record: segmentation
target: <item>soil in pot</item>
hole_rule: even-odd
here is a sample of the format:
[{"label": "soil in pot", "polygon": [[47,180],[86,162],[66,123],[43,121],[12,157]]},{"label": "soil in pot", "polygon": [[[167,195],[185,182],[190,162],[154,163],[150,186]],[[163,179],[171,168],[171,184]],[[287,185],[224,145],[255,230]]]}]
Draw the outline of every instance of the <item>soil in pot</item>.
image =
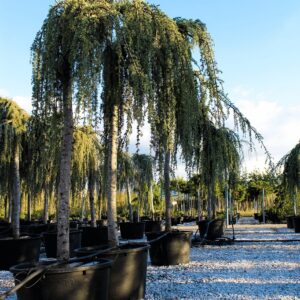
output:
[{"label": "soil in pot", "polygon": [[143,222],[132,222],[134,223],[128,222],[122,222],[120,223],[119,224],[120,228],[121,238],[126,239],[141,239],[144,237],[145,229],[145,223]]},{"label": "soil in pot", "polygon": [[[57,232],[44,232],[43,235],[44,243],[45,247],[46,255],[49,258],[56,258],[57,254],[56,255],[57,249]],[[71,230],[69,236],[70,256],[70,257],[74,257],[76,255],[74,251],[76,249],[81,247],[81,234],[82,234],[80,230]]]},{"label": "soil in pot", "polygon": [[81,246],[84,247],[99,245],[108,243],[108,228],[103,226],[104,227],[90,227],[86,226],[88,227],[81,227],[79,228],[82,232]]},{"label": "soil in pot", "polygon": [[[85,300],[108,300],[108,292],[111,264],[112,266],[112,261],[102,259],[101,259],[87,263],[74,263],[61,266],[52,267],[46,271],[43,275],[39,275],[31,281],[17,292],[18,300]],[[50,264],[49,263],[37,264],[22,264],[12,267],[10,270],[14,275],[16,283],[25,278],[29,273],[46,264]]]},{"label": "soil in pot", "polygon": [[[152,265],[156,265],[160,266],[165,265],[173,265],[184,264],[189,263],[190,259],[190,255],[191,241],[192,231],[172,231],[167,233],[165,232],[158,232],[146,233],[147,239],[151,245],[150,250],[150,257]],[[159,240],[158,238],[162,235],[166,235]],[[157,239],[158,239],[157,241],[151,243],[151,241]]]},{"label": "soil in pot", "polygon": [[21,236],[18,240],[11,237],[1,238],[0,241],[0,270],[9,270],[10,267],[24,262],[38,262],[40,254],[41,236],[37,235],[38,236]]},{"label": "soil in pot", "polygon": [[300,233],[300,216],[294,216],[293,218],[293,222],[295,233]]},{"label": "soil in pot", "polygon": [[[113,262],[111,273],[109,291],[109,300],[127,300],[129,299],[134,300],[144,299],[145,295],[147,265],[147,263],[149,244],[126,244],[120,246],[118,249],[109,251],[100,255],[101,258],[112,260]],[[109,246],[101,246],[89,247],[75,250],[79,256],[86,256]]]}]

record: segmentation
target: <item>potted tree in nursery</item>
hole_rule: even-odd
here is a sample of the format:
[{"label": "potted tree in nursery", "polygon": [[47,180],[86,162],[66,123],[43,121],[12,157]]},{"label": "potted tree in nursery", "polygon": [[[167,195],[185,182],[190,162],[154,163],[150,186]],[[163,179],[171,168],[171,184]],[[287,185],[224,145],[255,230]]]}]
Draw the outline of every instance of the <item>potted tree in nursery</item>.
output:
[{"label": "potted tree in nursery", "polygon": [[[70,256],[69,241],[69,210],[71,163],[74,122],[73,106],[75,103],[74,112],[85,114],[94,112],[98,102],[97,96],[96,98],[102,55],[100,50],[105,42],[98,39],[107,35],[107,29],[106,10],[103,9],[102,3],[96,3],[92,1],[79,1],[66,0],[55,4],[50,10],[47,18],[37,35],[32,47],[33,59],[33,113],[35,117],[43,119],[59,112],[61,118],[56,120],[57,126],[62,126],[60,156],[58,197],[57,238],[57,258],[61,265],[49,269],[44,275],[38,286],[42,295],[39,299],[51,298],[56,299],[108,299],[109,270],[111,263],[101,261],[91,265],[73,264],[68,264]],[[17,275],[22,267],[18,267],[12,271]],[[105,283],[98,288],[99,280]],[[99,14],[100,18],[93,18],[94,14]],[[104,28],[99,34],[98,28]],[[95,282],[94,278],[98,278],[102,277]],[[27,270],[32,267],[27,265]]]},{"label": "potted tree in nursery", "polygon": [[[96,227],[95,195],[96,191],[96,181],[99,180],[102,163],[102,146],[100,140],[100,138],[91,126],[80,126],[75,129],[74,138],[73,151],[71,184],[72,182],[72,194],[81,194],[83,189],[87,187],[88,193],[90,213],[90,224],[82,224],[79,228],[82,232],[82,242],[81,240],[82,247],[85,247],[103,244],[107,244],[108,240],[108,233],[107,226]],[[80,206],[84,206],[83,202]]]},{"label": "potted tree in nursery", "polygon": [[13,265],[27,261],[38,261],[39,257],[41,240],[40,236],[31,237],[27,235],[25,236],[20,234],[20,207],[21,189],[20,166],[20,161],[22,148],[22,144],[24,145],[29,115],[10,99],[0,98],[0,162],[1,166],[0,170],[2,179],[0,185],[0,190],[1,194],[5,193],[11,200],[11,223],[12,235],[0,238],[0,257],[1,255],[0,269],[7,270]]},{"label": "potted tree in nursery", "polygon": [[283,167],[282,178],[282,186],[284,191],[289,197],[292,201],[293,210],[294,216],[287,216],[287,223],[289,228],[294,228],[295,232],[300,232],[300,217],[298,213],[299,194],[300,184],[300,142],[298,142],[292,150],[284,156],[280,160],[277,165],[277,168]]}]

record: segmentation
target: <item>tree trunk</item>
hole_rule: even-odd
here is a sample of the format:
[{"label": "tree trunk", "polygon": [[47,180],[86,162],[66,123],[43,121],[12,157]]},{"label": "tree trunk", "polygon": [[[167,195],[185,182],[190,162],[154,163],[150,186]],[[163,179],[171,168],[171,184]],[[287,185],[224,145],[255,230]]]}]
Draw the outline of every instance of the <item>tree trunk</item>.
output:
[{"label": "tree trunk", "polygon": [[198,221],[201,221],[202,217],[202,206],[200,192],[200,186],[197,191],[197,205],[198,203],[197,207],[198,217]]},{"label": "tree trunk", "polygon": [[48,218],[49,220],[49,191],[48,184],[45,184],[44,193],[44,206],[43,219],[43,223],[46,224],[47,224]]},{"label": "tree trunk", "polygon": [[131,190],[129,182],[129,180],[130,179],[126,178],[126,185],[127,199],[128,203],[129,217],[129,221],[132,222],[133,222],[133,212],[131,200]]},{"label": "tree trunk", "polygon": [[70,76],[70,67],[67,62],[65,62],[63,78],[64,78],[63,85],[63,114],[64,122],[62,142],[61,150],[60,167],[59,196],[58,222],[57,227],[58,232],[57,237],[57,259],[60,261],[68,261],[70,253],[69,248],[69,203],[71,182],[70,178],[71,172],[71,161],[73,137],[73,123],[72,100],[72,92]]},{"label": "tree trunk", "polygon": [[149,201],[150,205],[151,215],[152,220],[154,220],[155,211],[154,210],[153,194],[153,186],[151,182],[149,190]]},{"label": "tree trunk", "polygon": [[85,188],[83,187],[81,192],[81,196],[80,211],[80,220],[82,223],[85,215]]},{"label": "tree trunk", "polygon": [[31,221],[31,194],[28,190],[27,201],[27,220],[30,221]]},{"label": "tree trunk", "polygon": [[4,201],[4,216],[5,220],[8,220],[8,216],[9,210],[8,206],[9,206],[8,196],[5,196]]},{"label": "tree trunk", "polygon": [[101,186],[98,182],[96,185],[97,193],[98,210],[98,216],[99,220],[101,220],[102,214],[102,191]]},{"label": "tree trunk", "polygon": [[13,198],[12,200],[13,196],[11,195],[9,196],[8,207],[8,222],[11,223],[12,221],[12,209],[13,203],[12,205],[13,201]]},{"label": "tree trunk", "polygon": [[107,202],[107,206],[108,228],[108,237],[109,243],[113,246],[118,245],[118,240],[116,224],[117,220],[117,208],[116,204],[117,186],[117,155],[118,133],[118,106],[114,104],[111,114],[109,122],[109,137],[108,160],[108,173]]},{"label": "tree trunk", "polygon": [[212,189],[210,184],[208,187],[208,193],[207,197],[208,195],[207,204],[207,213],[208,219],[212,219],[213,215],[212,208]]},{"label": "tree trunk", "polygon": [[95,202],[94,198],[95,192],[95,178],[92,173],[91,175],[90,173],[88,185],[89,195],[90,212],[91,216],[91,227],[96,227],[95,207]]},{"label": "tree trunk", "polygon": [[228,186],[226,183],[225,190],[225,202],[226,218],[226,227],[230,226],[229,225],[229,197],[228,190]]},{"label": "tree trunk", "polygon": [[20,199],[21,195],[20,190],[20,182],[19,161],[19,146],[16,142],[14,155],[13,172],[13,187],[12,208],[12,224],[13,238],[17,239],[18,238],[20,237]]},{"label": "tree trunk", "polygon": [[164,179],[165,199],[165,220],[166,218],[165,229],[167,231],[171,231],[171,202],[170,183],[170,161],[171,157],[170,150],[168,150],[165,155],[164,170]]}]

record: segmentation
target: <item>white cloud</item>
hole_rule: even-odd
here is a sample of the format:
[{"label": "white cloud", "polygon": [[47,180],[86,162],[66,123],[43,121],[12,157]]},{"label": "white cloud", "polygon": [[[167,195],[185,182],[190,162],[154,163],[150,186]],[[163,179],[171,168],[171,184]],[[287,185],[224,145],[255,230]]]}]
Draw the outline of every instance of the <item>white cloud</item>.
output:
[{"label": "white cloud", "polygon": [[13,100],[17,102],[19,105],[21,107],[29,113],[31,113],[32,109],[31,99],[30,97],[20,96],[17,96],[13,97]]},{"label": "white cloud", "polygon": [[[249,119],[251,123],[264,138],[264,143],[271,154],[274,158],[275,163],[298,143],[300,136],[299,132],[300,124],[300,104],[290,104],[271,97],[270,94],[259,94],[249,90],[238,87],[232,91],[233,99],[238,99],[235,103],[244,115]],[[263,152],[258,145],[257,148],[257,154],[249,158],[245,157],[245,165],[248,171],[251,171],[257,169],[263,170],[265,167],[265,157]]]}]

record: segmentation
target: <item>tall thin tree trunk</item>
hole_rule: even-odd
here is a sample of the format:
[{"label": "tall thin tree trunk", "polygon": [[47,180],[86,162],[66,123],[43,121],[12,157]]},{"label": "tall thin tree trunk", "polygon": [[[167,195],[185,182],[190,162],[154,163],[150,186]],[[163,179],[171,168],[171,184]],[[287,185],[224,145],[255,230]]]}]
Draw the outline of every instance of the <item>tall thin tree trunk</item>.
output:
[{"label": "tall thin tree trunk", "polygon": [[111,113],[109,125],[110,127],[109,138],[108,161],[108,177],[107,200],[107,206],[108,228],[108,237],[109,243],[113,246],[118,245],[118,240],[116,224],[117,224],[117,207],[116,203],[117,189],[117,153],[118,131],[118,106],[114,105]]},{"label": "tall thin tree trunk", "polygon": [[13,199],[12,193],[9,197],[8,206],[8,222],[11,223],[12,221],[12,209],[13,203],[12,205],[13,200],[12,197]]},{"label": "tall thin tree trunk", "polygon": [[6,221],[8,219],[9,207],[8,209],[9,204],[8,197],[7,194],[4,198],[4,217]]},{"label": "tall thin tree trunk", "polygon": [[226,183],[225,190],[225,202],[226,218],[226,227],[230,226],[229,225],[229,197],[228,190],[228,186]]},{"label": "tall thin tree trunk", "polygon": [[85,188],[82,188],[81,195],[80,210],[80,220],[82,223],[85,215]]},{"label": "tall thin tree trunk", "polygon": [[166,218],[165,229],[167,231],[171,231],[171,202],[170,183],[170,161],[171,157],[170,150],[168,150],[165,155],[164,170],[164,179],[165,199],[165,220]]},{"label": "tall thin tree trunk", "polygon": [[153,185],[151,182],[149,190],[149,201],[150,205],[151,215],[152,220],[154,220],[155,212],[154,208],[153,193]]},{"label": "tall thin tree trunk", "polygon": [[101,219],[102,215],[102,193],[101,186],[98,182],[96,185],[97,190],[97,194],[98,210],[98,216],[99,220]]},{"label": "tall thin tree trunk", "polygon": [[46,224],[47,224],[48,218],[49,220],[49,191],[48,184],[45,184],[44,193],[44,206],[43,219],[43,223]]},{"label": "tall thin tree trunk", "polygon": [[17,239],[18,238],[20,237],[20,200],[21,196],[20,189],[20,180],[19,163],[19,159],[20,151],[18,143],[16,143],[15,148],[14,156],[13,171],[13,187],[12,208],[12,224],[13,238]]},{"label": "tall thin tree trunk", "polygon": [[210,184],[209,183],[208,189],[208,193],[207,198],[208,196],[207,203],[207,213],[208,219],[212,219],[213,215],[212,208],[212,189]]},{"label": "tall thin tree trunk", "polygon": [[96,224],[95,201],[94,197],[95,193],[95,179],[94,174],[90,174],[89,179],[88,185],[89,195],[90,210],[91,218],[91,227],[96,227]]},{"label": "tall thin tree trunk", "polygon": [[27,200],[27,220],[30,221],[31,221],[31,193],[32,192],[28,191]]},{"label": "tall thin tree trunk", "polygon": [[293,196],[294,211],[294,215],[296,216],[297,214],[297,187],[296,185]]},{"label": "tall thin tree trunk", "polygon": [[63,79],[64,77],[63,86],[63,116],[64,120],[62,144],[61,150],[60,167],[59,196],[58,222],[57,227],[58,232],[57,237],[57,257],[59,261],[67,261],[70,255],[69,246],[69,217],[70,211],[69,204],[71,181],[71,161],[73,137],[73,123],[72,100],[72,92],[70,74],[70,67],[67,61],[65,61]]},{"label": "tall thin tree trunk", "polygon": [[198,206],[197,204],[198,221],[201,221],[202,217],[202,205],[200,191],[200,186],[197,190],[197,202]]},{"label": "tall thin tree trunk", "polygon": [[133,212],[131,200],[131,190],[129,182],[129,178],[126,178],[126,184],[127,200],[128,204],[129,216],[129,221],[132,222],[133,222]]}]

